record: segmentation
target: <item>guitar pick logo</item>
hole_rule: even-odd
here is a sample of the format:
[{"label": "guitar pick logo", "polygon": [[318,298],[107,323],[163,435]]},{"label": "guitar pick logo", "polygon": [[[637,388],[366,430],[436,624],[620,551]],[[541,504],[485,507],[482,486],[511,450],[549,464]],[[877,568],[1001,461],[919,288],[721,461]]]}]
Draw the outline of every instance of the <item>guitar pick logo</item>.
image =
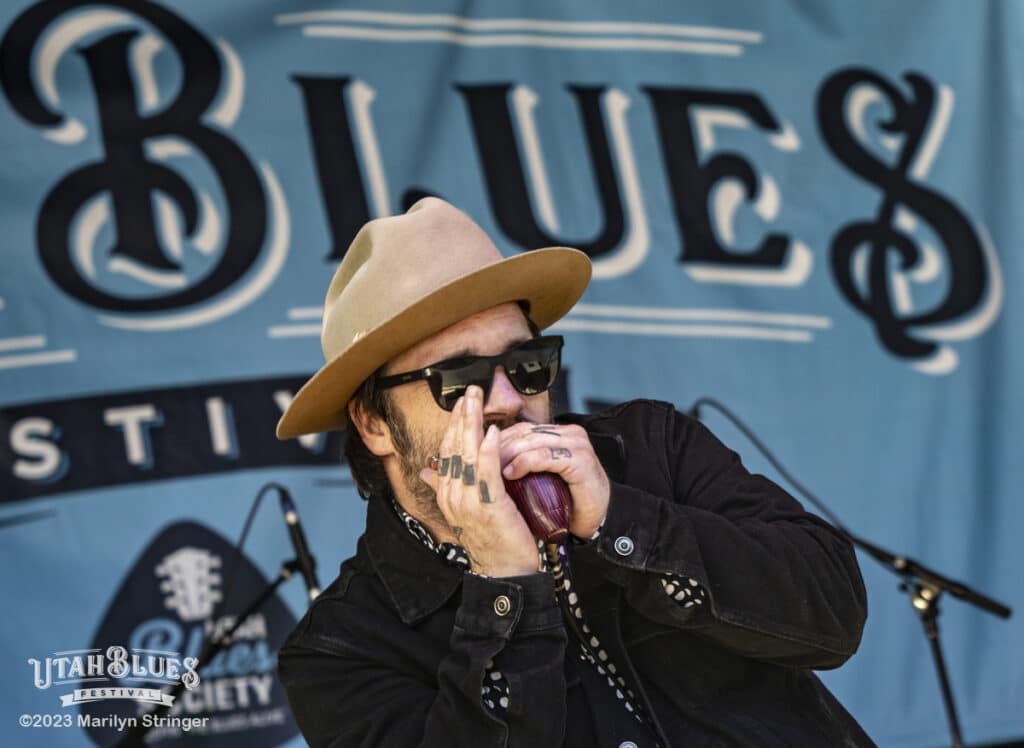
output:
[{"label": "guitar pick logo", "polygon": [[[106,614],[93,637],[92,647],[101,649],[109,642],[125,642],[132,652],[179,652],[183,658],[197,658],[207,637],[221,637],[235,622],[235,615],[246,608],[269,583],[248,558],[237,558],[232,543],[199,523],[185,521],[166,526],[143,551],[114,595]],[[196,673],[198,681],[175,700],[164,723],[155,723],[147,740],[169,746],[187,738],[189,746],[250,746],[256,738],[260,744],[281,744],[298,734],[283,689],[276,676],[276,651],[297,622],[283,601],[275,595],[240,625],[223,650]],[[152,716],[157,703],[110,700],[80,704],[80,717],[89,717],[85,730],[95,745],[110,745],[123,737],[114,723],[100,719],[114,717],[141,723]],[[119,687],[137,686],[142,682],[128,670],[110,684]],[[164,681],[163,696],[171,690]]]}]

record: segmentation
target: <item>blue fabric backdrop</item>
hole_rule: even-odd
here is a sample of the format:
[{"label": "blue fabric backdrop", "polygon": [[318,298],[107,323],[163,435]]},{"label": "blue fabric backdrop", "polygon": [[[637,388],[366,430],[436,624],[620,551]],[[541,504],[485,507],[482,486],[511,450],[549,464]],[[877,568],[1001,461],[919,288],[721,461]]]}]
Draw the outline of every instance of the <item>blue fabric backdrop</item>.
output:
[{"label": "blue fabric backdrop", "polygon": [[[354,548],[365,511],[340,460],[338,435],[277,444],[272,427],[291,394],[319,364],[319,307],[328,279],[360,223],[401,210],[423,193],[441,195],[471,213],[509,254],[555,244],[581,247],[595,262],[595,279],[580,305],[556,328],[567,337],[565,400],[575,411],[638,395],[669,400],[684,408],[704,394],[733,406],[853,530],[1021,608],[1022,526],[1022,405],[1013,385],[1024,374],[1020,300],[1024,139],[1024,4],[1007,2],[825,2],[610,3],[338,2],[16,2],[0,9],[0,140],[0,570],[7,611],[0,619],[0,744],[107,745],[117,730],[78,717],[139,716],[139,702],[107,699],[63,707],[60,697],[82,688],[71,665],[114,646],[193,657],[202,635],[274,575],[291,551],[277,508],[264,505],[254,523],[235,586],[226,590],[234,543],[254,494],[269,479],[287,485],[299,505],[325,583]],[[871,613],[860,654],[825,680],[883,746],[932,746],[947,740],[939,693],[920,623],[892,577],[865,558]],[[211,716],[191,742],[225,745],[300,744],[273,672],[273,652],[305,607],[300,583],[292,582],[175,707],[175,714]],[[965,734],[973,743],[1024,736],[1024,628],[945,598],[940,622]],[[706,421],[758,471],[768,468],[730,424],[710,412]],[[45,715],[70,727],[21,726],[22,715]]]}]

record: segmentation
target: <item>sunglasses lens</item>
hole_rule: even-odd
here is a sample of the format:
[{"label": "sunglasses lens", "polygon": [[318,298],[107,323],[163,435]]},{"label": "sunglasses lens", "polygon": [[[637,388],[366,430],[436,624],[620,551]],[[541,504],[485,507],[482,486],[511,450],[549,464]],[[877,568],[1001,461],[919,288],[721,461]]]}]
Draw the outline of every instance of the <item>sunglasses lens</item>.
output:
[{"label": "sunglasses lens", "polygon": [[488,394],[496,366],[503,366],[510,381],[520,394],[533,395],[546,391],[553,385],[559,371],[561,339],[556,338],[539,338],[527,342],[517,348],[507,352],[496,360],[489,357],[466,357],[442,362],[431,367],[430,383],[432,391],[439,406],[450,412],[459,398],[463,396],[470,385],[478,385]]},{"label": "sunglasses lens", "polygon": [[533,395],[548,390],[553,385],[559,371],[560,357],[559,347],[544,341],[533,345],[529,344],[509,353],[506,359],[506,371],[510,380],[519,392],[526,395]]},{"label": "sunglasses lens", "polygon": [[436,376],[440,379],[435,392],[435,399],[442,408],[449,411],[453,409],[458,399],[464,395],[468,387],[472,385],[478,385],[487,393],[493,373],[493,369],[486,360],[475,360],[469,358],[445,363],[435,367]]}]

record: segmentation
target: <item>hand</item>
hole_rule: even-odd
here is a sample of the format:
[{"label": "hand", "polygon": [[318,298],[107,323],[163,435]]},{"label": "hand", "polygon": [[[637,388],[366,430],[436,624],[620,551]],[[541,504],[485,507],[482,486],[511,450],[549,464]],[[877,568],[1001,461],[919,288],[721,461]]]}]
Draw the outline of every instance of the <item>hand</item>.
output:
[{"label": "hand", "polygon": [[573,502],[570,517],[570,532],[579,538],[589,539],[604,521],[610,498],[610,482],[594,451],[586,431],[581,426],[527,423],[523,422],[502,431],[500,453],[504,477],[512,481],[532,472],[550,472],[560,475],[569,486]]},{"label": "hand", "polygon": [[428,468],[420,471],[420,477],[435,490],[438,506],[448,523],[456,541],[469,553],[472,571],[496,577],[515,576],[537,572],[539,568],[538,548],[535,540],[511,498],[505,492],[499,463],[499,429],[494,425],[483,435],[483,393],[479,387],[471,386],[455,405],[440,448],[442,462],[437,471]]}]

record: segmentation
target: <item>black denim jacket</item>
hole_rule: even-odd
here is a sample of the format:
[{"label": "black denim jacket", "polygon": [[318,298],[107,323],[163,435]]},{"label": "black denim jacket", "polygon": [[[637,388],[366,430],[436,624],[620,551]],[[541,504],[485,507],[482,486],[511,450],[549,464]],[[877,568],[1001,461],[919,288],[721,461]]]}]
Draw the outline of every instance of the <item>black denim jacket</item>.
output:
[{"label": "black denim jacket", "polygon": [[[526,748],[665,745],[670,746],[861,746],[873,743],[810,670],[839,667],[857,649],[866,615],[866,596],[852,546],[837,532],[764,477],[752,474],[702,424],[657,401],[631,401],[599,415],[564,417],[584,425],[612,481],[612,498],[600,539],[568,549],[575,587],[592,628],[652,719],[648,729],[581,676],[578,648],[570,642],[547,574],[501,579],[480,578],[448,566],[407,532],[386,500],[369,500],[366,531],[338,577],[316,601],[279,652],[279,672],[302,733],[312,746],[442,746]],[[659,577],[666,572],[697,579],[706,589],[709,604],[684,609],[664,593]],[[491,660],[508,681],[510,703],[503,720],[493,716],[480,701],[483,675]]]}]

